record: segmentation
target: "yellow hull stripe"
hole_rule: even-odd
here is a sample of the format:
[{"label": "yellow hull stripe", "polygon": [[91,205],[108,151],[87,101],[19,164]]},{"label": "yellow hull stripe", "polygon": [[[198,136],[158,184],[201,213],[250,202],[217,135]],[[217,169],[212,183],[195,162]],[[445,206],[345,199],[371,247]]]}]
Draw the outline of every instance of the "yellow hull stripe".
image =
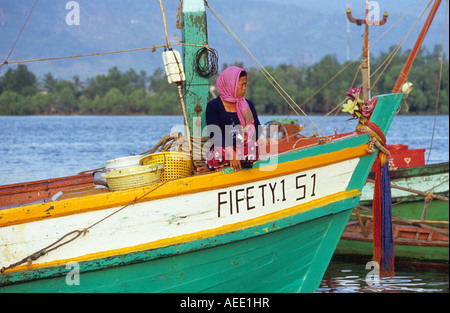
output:
[{"label": "yellow hull stripe", "polygon": [[223,226],[213,229],[205,230],[189,234],[159,240],[130,247],[93,253],[69,259],[57,260],[39,264],[23,265],[4,271],[7,272],[12,272],[56,266],[62,266],[70,262],[82,262],[131,253],[161,248],[169,246],[212,237],[268,223],[285,218],[333,203],[355,197],[360,196],[360,191],[356,189],[355,190],[345,191],[324,197],[320,199],[311,201],[305,204],[298,205],[293,207],[252,219],[236,223]]},{"label": "yellow hull stripe", "polygon": [[268,171],[258,169],[244,170],[231,174],[224,174],[220,172],[201,175],[197,175],[165,182],[163,186],[150,192],[156,185],[121,191],[104,193],[88,196],[32,205],[1,210],[0,221],[0,227],[31,222],[49,218],[52,218],[122,206],[130,204],[137,198],[141,202],[207,191],[271,178],[319,167],[350,159],[366,156],[367,143],[359,146],[317,156],[276,164],[276,169]]}]

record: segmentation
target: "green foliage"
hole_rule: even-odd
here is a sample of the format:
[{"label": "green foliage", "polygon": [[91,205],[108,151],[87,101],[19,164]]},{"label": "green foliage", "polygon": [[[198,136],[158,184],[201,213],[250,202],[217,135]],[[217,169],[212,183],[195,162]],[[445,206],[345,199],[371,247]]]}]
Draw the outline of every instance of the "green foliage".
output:
[{"label": "green foliage", "polygon": [[7,91],[12,91],[20,94],[24,96],[32,95],[37,91],[36,84],[36,77],[32,72],[28,71],[25,65],[19,64],[16,70],[8,69],[4,75],[0,79],[0,92]]},{"label": "green foliage", "polygon": [[[115,115],[138,114],[159,115],[182,114],[176,85],[168,85],[164,70],[160,67],[149,76],[143,71],[137,72],[132,69],[122,73],[117,67],[111,68],[106,75],[98,75],[83,82],[75,75],[72,80],[56,80],[50,72],[39,79],[23,65],[19,65],[16,69],[10,68],[0,77],[0,115],[63,114],[110,114]],[[304,65],[298,66],[284,64],[266,68],[270,74],[298,105],[307,113],[325,114],[345,100],[345,90],[361,85],[361,76],[358,72],[359,63],[340,64],[335,55],[327,55],[318,62],[309,66]],[[441,46],[436,46],[432,52],[421,49],[408,76],[408,80],[414,83],[414,89],[405,100],[401,113],[408,112],[412,114],[434,114],[436,109],[439,75],[441,63]],[[248,68],[248,86],[246,97],[252,101],[260,114],[288,115],[292,112],[291,108],[257,68]],[[410,52],[399,53],[385,69],[383,63],[395,47],[391,47],[389,51],[377,57],[371,56],[371,66],[373,75],[371,79],[373,86],[372,95],[390,93]],[[445,58],[437,108],[437,114],[449,114],[449,61]],[[213,85],[217,76],[210,79]],[[243,67],[241,63],[234,64]]]}]

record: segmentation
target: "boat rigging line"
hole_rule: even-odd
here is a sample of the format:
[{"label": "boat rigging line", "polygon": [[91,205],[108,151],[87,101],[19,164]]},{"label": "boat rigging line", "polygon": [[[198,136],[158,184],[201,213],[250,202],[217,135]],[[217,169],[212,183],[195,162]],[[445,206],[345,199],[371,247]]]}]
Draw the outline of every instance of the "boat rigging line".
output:
[{"label": "boat rigging line", "polygon": [[8,60],[11,55],[13,51],[27,24],[29,19],[37,4],[38,0],[35,0],[35,1],[24,23],[17,37],[6,58],[2,64],[0,64],[0,75],[3,65],[10,63],[8,61]]},{"label": "boat rigging line", "polygon": [[[371,87],[375,86],[398,52],[401,48],[403,44],[422,17],[428,8],[430,7],[433,0],[430,0],[427,5],[414,24],[405,36],[392,52],[388,55],[384,61],[380,64],[376,70],[372,72],[370,78],[372,79],[379,70],[384,66],[382,70]],[[407,12],[375,40],[369,44],[369,48],[371,47],[395,27],[414,10],[425,0],[421,0],[413,7]],[[361,69],[361,66],[359,66],[352,83],[349,88],[353,88],[356,77]],[[363,54],[361,53],[352,60],[347,63],[348,67],[359,58]],[[326,86],[323,86],[316,92],[309,98],[311,98],[315,95],[322,89]],[[335,109],[341,106],[344,101],[337,105]],[[333,79],[338,76],[342,72],[339,72]],[[301,105],[302,106],[307,103],[309,99]],[[331,113],[330,111],[324,118]]]},{"label": "boat rigging line", "polygon": [[[381,70],[381,72],[376,79],[371,88],[375,86],[382,76],[385,71],[393,60],[396,55],[399,51],[404,43],[423,16],[431,5],[434,0],[430,0],[426,6],[413,25],[401,41],[378,67],[371,75],[370,78],[374,77],[377,72]],[[425,1],[421,0],[390,27],[381,35],[369,45],[369,48],[377,42],[385,35],[389,32],[401,21],[406,17],[421,4]],[[361,56],[361,52],[356,58],[349,62],[348,66]],[[440,75],[442,75],[442,63],[443,59],[441,57],[441,68]],[[332,111],[341,106],[342,102],[335,107]],[[317,91],[310,98],[319,92],[324,86]],[[322,119],[332,113],[329,111]],[[446,9],[446,19],[445,26],[447,23],[447,15],[448,13]],[[444,49],[444,43],[442,45],[442,56]],[[435,123],[436,123],[437,108],[436,106]],[[361,68],[361,65],[355,75],[355,78],[357,74]],[[352,89],[355,80],[354,79],[351,85]],[[445,30],[444,28],[444,42],[445,44]],[[433,128],[433,135],[434,133],[435,125]],[[407,103],[406,102],[405,98],[402,99]],[[448,5],[448,0],[447,1],[447,7]],[[325,129],[328,125],[323,128]],[[309,100],[308,99],[304,104]],[[431,146],[430,149],[431,152]]]},{"label": "boat rigging line", "polygon": [[167,44],[167,49],[172,50],[171,46],[170,45],[168,34],[166,20],[165,14],[162,2],[162,0],[159,0],[159,2],[162,14],[164,26],[165,36]]},{"label": "boat rigging line", "polygon": [[301,108],[273,77],[256,58],[235,34],[225,22],[209,4],[206,0],[204,0],[205,5],[211,12],[214,16],[241,48],[244,52],[257,67],[269,82],[286,102],[308,128],[312,133],[314,133],[307,123],[305,123],[301,116],[297,111],[296,108],[312,123],[323,136],[327,137],[320,129],[307,115]]},{"label": "boat rigging line", "polygon": [[431,153],[434,136],[437,120],[437,113],[439,101],[441,80],[442,80],[443,63],[444,57],[444,51],[446,39],[447,39],[446,28],[448,21],[448,0],[446,0],[445,19],[444,28],[443,41],[441,51],[440,69],[438,83],[438,87],[436,99],[435,113],[434,120],[433,128],[429,151],[426,164],[429,164],[429,161]]},{"label": "boat rigging line", "polygon": [[[101,52],[86,54],[75,55],[58,57],[49,58],[33,59],[29,60],[13,61],[7,63],[10,64],[16,64],[36,62],[46,61],[50,61],[66,59],[75,58],[94,56],[113,54],[130,52],[146,50],[152,50],[152,52],[155,52],[157,48],[165,48],[168,46],[166,45],[154,45],[150,47],[135,48],[131,49],[118,50],[105,52]],[[179,42],[174,45],[190,45],[192,46],[205,47],[201,45],[196,45],[186,44]]]},{"label": "boat rigging line", "polygon": [[[434,0],[430,0],[425,8],[416,20],[415,22],[404,37],[396,47],[386,58],[371,75],[371,78],[384,66],[380,73],[372,85],[372,87],[376,85],[379,80],[396,55],[400,50],[402,46],[413,30],[431,5]],[[414,10],[418,6],[425,0],[421,0],[395,23],[384,33],[375,41],[373,43],[377,41],[394,27]]]},{"label": "boat rigging line", "polygon": [[[204,0],[205,5],[211,12],[225,29],[238,44],[269,82],[286,102],[312,133],[314,133],[307,123],[302,118],[297,109],[325,136],[323,132],[307,115],[301,108],[302,107],[340,75],[358,59],[360,58],[363,52],[359,53],[356,57],[343,66],[342,69],[331,78],[322,86],[312,94],[299,106],[292,98],[279,84],[255,57],[233,32],[229,27],[217,13],[208,3],[207,0]],[[402,41],[381,65],[372,73],[371,77],[377,73],[384,64],[384,68],[377,78],[374,84],[376,84],[385,70],[401,47],[404,42],[423,15],[434,0],[430,0],[426,7],[413,26]],[[421,0],[375,40],[367,47],[369,48],[375,44],[396,26],[425,0]],[[340,107],[339,103],[336,107]]]}]

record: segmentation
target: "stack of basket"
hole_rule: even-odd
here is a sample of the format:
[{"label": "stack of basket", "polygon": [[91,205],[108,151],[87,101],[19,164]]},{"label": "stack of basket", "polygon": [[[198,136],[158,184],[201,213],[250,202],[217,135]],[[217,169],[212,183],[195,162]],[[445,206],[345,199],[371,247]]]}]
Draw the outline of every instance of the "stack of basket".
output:
[{"label": "stack of basket", "polygon": [[108,186],[111,191],[116,191],[130,189],[150,185],[159,182],[163,168],[163,164],[140,165],[141,156],[129,156],[131,157],[126,157],[110,160],[106,162],[106,173],[101,176],[106,179]]}]

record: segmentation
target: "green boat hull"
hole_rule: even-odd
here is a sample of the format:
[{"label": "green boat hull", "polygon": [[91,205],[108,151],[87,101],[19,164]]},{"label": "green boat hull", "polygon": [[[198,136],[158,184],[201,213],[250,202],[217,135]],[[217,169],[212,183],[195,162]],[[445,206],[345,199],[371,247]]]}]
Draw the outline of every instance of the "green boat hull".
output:
[{"label": "green boat hull", "polygon": [[[424,220],[426,225],[439,228],[448,232],[449,210],[449,201],[434,199],[429,202],[425,211],[425,195],[428,190],[432,190],[435,195],[448,197],[448,178],[449,162],[398,169],[390,172],[391,185],[411,189],[422,193],[399,191],[394,186],[392,190],[393,196],[392,215],[412,222],[407,224],[394,220],[394,225],[409,225],[413,222],[420,222]],[[448,265],[449,258],[448,235],[447,238],[441,237],[441,240],[426,240],[400,239],[395,242],[395,262],[415,263],[425,265]],[[370,260],[373,254],[373,241],[363,237],[361,233],[355,234],[350,222],[349,229],[344,231],[344,235],[338,244],[335,255],[340,257],[365,259]],[[365,188],[359,205],[371,208],[372,202],[368,195],[364,195]],[[363,220],[372,218],[372,212],[363,209],[359,209],[360,216]],[[349,220],[354,223],[358,223],[354,213]],[[374,173],[370,173],[369,179],[374,179]]]},{"label": "green boat hull", "polygon": [[[431,226],[448,228],[448,223],[444,223],[449,221],[449,202],[435,199],[430,202],[427,207],[425,214],[425,218],[426,224]],[[392,215],[398,217],[409,220],[418,222],[421,220],[424,210],[425,203],[423,200],[421,201],[394,203],[392,207]],[[367,216],[372,217],[372,212],[363,210],[360,210],[360,214],[363,214]],[[352,220],[356,220],[356,218],[353,214],[350,219]]]},{"label": "green boat hull", "polygon": [[[426,246],[402,244],[395,244],[395,263],[404,263],[421,265],[440,266],[438,265],[449,266],[449,246]],[[373,253],[373,241],[360,241],[344,239],[341,239],[336,249],[335,256],[345,258],[360,259],[365,259],[367,262],[372,260]]]},{"label": "green boat hull", "polygon": [[[70,269],[60,268],[51,268],[40,270],[38,275],[44,276],[49,275],[56,276],[43,279],[37,279],[1,287],[0,292],[190,292],[194,293],[201,292],[227,293],[234,292],[316,292],[351,212],[351,209],[340,211],[342,206],[351,208],[359,198],[352,198],[346,200],[263,225],[242,230],[224,235],[160,249],[108,258],[80,264],[79,284],[70,284]],[[24,273],[16,273],[10,277],[11,280],[20,279]]]},{"label": "green boat hull", "polygon": [[[435,240],[431,241],[407,239],[394,239],[395,249],[395,259],[396,263],[406,263],[424,265],[443,265],[448,266],[449,262],[449,254],[448,235],[446,240]],[[344,235],[339,242],[335,252],[335,256],[343,258],[362,259],[370,261],[373,255],[373,245],[372,236],[367,239],[360,234],[353,239],[349,239],[349,236]],[[426,216],[429,221],[435,221],[435,223],[426,223],[426,225],[437,227],[448,232],[448,224],[440,224],[439,222],[448,221],[449,203],[441,200],[434,200],[429,203]],[[424,208],[424,201],[418,201],[414,202],[406,202],[393,206],[391,215],[396,216],[409,220],[420,221],[421,216]],[[352,215],[350,219],[353,223],[357,223],[355,216]],[[394,221],[394,225],[408,225],[410,224],[401,223]],[[363,212],[368,216],[372,216],[371,212]],[[364,211],[360,210],[360,214]]]},{"label": "green boat hull", "polygon": [[[431,190],[434,195],[449,197],[449,162],[443,163],[431,164],[398,169],[390,171],[390,179],[393,186],[391,191],[394,205],[393,209],[395,209],[395,203],[398,202],[402,203],[407,202],[413,203],[419,201],[423,202],[425,193]],[[373,185],[366,183],[360,203],[362,205],[372,205]],[[418,215],[420,219],[423,203],[419,213],[412,209],[407,209],[401,216],[410,219],[416,219],[411,215]],[[427,218],[434,220],[442,219],[448,221],[448,210],[445,212],[440,212],[435,216]],[[371,172],[368,178],[374,181],[375,177],[375,173]],[[413,191],[408,191],[409,189],[422,192],[422,195]],[[395,188],[398,186],[405,189]]]}]

